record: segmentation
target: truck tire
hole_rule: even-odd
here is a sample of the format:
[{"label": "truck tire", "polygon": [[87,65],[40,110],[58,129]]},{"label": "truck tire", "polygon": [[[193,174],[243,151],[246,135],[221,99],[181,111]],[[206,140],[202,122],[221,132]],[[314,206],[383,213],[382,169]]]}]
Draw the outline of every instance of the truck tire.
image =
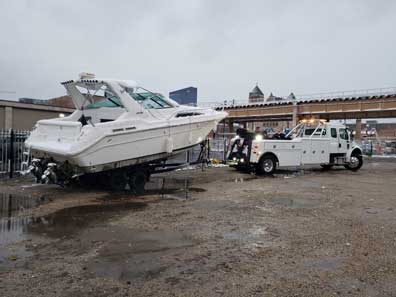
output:
[{"label": "truck tire", "polygon": [[276,169],[276,160],[273,156],[269,155],[267,156],[263,156],[260,160],[258,164],[257,171],[260,174],[266,174],[268,175],[273,173]]},{"label": "truck tire", "polygon": [[324,170],[328,170],[330,169],[335,165],[332,164],[322,164],[320,165]]},{"label": "truck tire", "polygon": [[357,171],[358,170],[362,167],[363,163],[363,158],[361,154],[357,152],[353,152],[351,156],[351,162],[347,164],[344,165],[345,168],[353,171]]}]

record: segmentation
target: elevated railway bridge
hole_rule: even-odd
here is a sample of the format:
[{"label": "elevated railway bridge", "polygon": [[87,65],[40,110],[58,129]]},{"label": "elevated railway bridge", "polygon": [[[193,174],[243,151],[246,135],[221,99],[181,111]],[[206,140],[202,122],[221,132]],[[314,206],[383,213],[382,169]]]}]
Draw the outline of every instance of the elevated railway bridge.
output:
[{"label": "elevated railway bridge", "polygon": [[361,134],[361,120],[372,118],[396,118],[396,88],[389,88],[386,92],[382,91],[374,92],[368,92],[361,94],[343,96],[341,95],[332,97],[331,95],[324,96],[302,97],[292,100],[286,100],[264,103],[238,103],[230,105],[217,106],[216,109],[223,109],[228,112],[228,116],[225,120],[232,131],[233,123],[242,123],[266,121],[292,121],[294,127],[299,120],[306,119],[317,118],[329,120],[346,119],[356,119],[356,138],[359,139]]}]

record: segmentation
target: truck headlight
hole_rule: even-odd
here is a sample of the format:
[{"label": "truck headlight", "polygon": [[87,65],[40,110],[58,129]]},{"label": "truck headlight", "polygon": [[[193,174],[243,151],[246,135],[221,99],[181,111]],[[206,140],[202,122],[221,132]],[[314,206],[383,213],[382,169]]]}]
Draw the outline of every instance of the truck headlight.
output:
[{"label": "truck headlight", "polygon": [[244,163],[244,158],[241,158],[240,161],[242,163]]},{"label": "truck headlight", "polygon": [[263,136],[261,134],[257,134],[255,137],[256,142],[257,141],[259,141],[263,140]]}]

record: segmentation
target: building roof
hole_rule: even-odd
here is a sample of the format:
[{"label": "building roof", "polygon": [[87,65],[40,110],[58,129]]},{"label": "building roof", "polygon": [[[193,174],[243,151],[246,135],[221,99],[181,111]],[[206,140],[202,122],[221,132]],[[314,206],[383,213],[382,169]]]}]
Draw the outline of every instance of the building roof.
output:
[{"label": "building roof", "polygon": [[249,93],[249,95],[264,96],[263,92],[261,90],[258,86],[259,85],[256,85],[253,90]]},{"label": "building roof", "polygon": [[70,113],[74,111],[74,109],[65,107],[57,106],[53,106],[46,104],[40,104],[24,103],[16,101],[4,100],[0,100],[0,107],[11,107],[27,109],[32,109],[49,111],[53,111]]},{"label": "building roof", "polygon": [[276,101],[280,101],[284,100],[284,98],[275,96],[276,95],[273,95],[272,91],[266,101],[267,102]]},{"label": "building roof", "polygon": [[47,104],[52,106],[56,106],[68,108],[72,108],[74,109],[75,107],[71,97],[67,95],[49,99]]},{"label": "building roof", "polygon": [[187,87],[182,89],[176,90],[169,92],[169,94],[179,93],[180,92],[192,90],[197,90],[197,88],[195,87],[189,86],[191,87]]}]

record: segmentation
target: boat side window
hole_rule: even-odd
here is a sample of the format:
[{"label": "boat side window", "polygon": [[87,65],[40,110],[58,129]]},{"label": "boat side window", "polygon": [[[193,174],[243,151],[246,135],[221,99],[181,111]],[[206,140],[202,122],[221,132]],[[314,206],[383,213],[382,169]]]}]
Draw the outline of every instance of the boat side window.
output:
[{"label": "boat side window", "polygon": [[183,113],[179,113],[175,116],[178,117],[184,117],[195,116],[202,115],[202,113],[194,112],[181,112]]},{"label": "boat side window", "polygon": [[331,137],[333,138],[337,138],[337,129],[335,128],[331,128]]}]

